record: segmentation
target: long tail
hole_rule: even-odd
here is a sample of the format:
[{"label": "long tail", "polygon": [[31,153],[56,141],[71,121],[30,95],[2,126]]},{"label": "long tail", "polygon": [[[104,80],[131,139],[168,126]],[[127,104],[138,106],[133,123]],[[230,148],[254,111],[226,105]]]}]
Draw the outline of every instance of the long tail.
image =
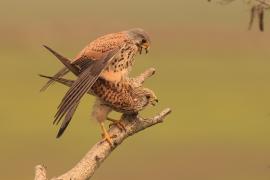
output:
[{"label": "long tail", "polygon": [[61,61],[65,66],[65,67],[76,75],[80,74],[79,73],[78,69],[74,66],[72,65],[71,60],[63,56],[55,51],[49,47],[45,45],[43,45],[46,49],[50,51],[53,55],[57,57],[57,59]]},{"label": "long tail", "polygon": [[[63,121],[56,137],[58,138],[62,136],[63,133],[67,127],[70,122],[72,117],[76,110],[78,106],[79,102],[76,103],[76,104],[71,110],[65,117],[64,121]],[[39,76],[49,79],[49,81],[56,82],[63,84],[70,87],[74,82],[75,81],[66,79],[53,76],[49,76],[43,75],[40,74]]]},{"label": "long tail", "polygon": [[[50,81],[57,82],[61,84],[63,84],[69,87],[71,87],[74,82],[74,80],[71,80],[63,78],[51,76],[47,76],[45,75],[39,74],[39,76],[50,80]],[[90,89],[87,93],[91,95],[93,95],[92,89],[91,91]]]},{"label": "long tail", "polygon": [[[76,75],[78,76],[79,74],[79,70],[75,67],[77,66],[72,65],[71,60],[61,55],[49,47],[45,45],[43,45],[46,49],[50,51],[53,55],[57,57],[58,60],[64,64],[65,68],[62,69],[52,77],[48,76],[40,75],[41,77],[48,78],[49,80],[41,90],[44,90],[51,84],[55,81],[71,87],[74,81],[61,78],[62,77],[70,71]],[[79,103],[80,102],[76,102],[75,106],[73,106],[71,110],[66,114],[64,121],[63,121],[61,126],[57,135],[57,138],[59,138],[63,133],[67,127],[70,122],[71,119],[76,110]]]},{"label": "long tail", "polygon": [[56,137],[56,138],[60,138],[64,132],[71,120],[79,104],[79,101],[77,102],[76,103],[67,114],[65,117],[64,121],[63,121]]},{"label": "long tail", "polygon": [[56,82],[63,84],[69,87],[71,87],[74,82],[74,80],[70,80],[62,78],[52,76],[48,76],[40,74],[39,75],[39,76],[45,78],[49,79],[49,81]]},{"label": "long tail", "polygon": [[64,68],[63,68],[60,70],[48,80],[44,86],[40,89],[41,92],[46,90],[49,86],[53,84],[55,81],[54,79],[59,78],[60,78],[66,75],[69,71],[65,66]]},{"label": "long tail", "polygon": [[[71,65],[71,60],[70,60],[67,58],[61,55],[49,47],[45,45],[43,45],[46,49],[50,51],[53,55],[57,57],[57,59],[61,61],[61,62],[66,66],[60,70],[55,74],[54,73],[53,78],[60,78],[64,76],[70,71],[71,71],[75,74],[79,73],[78,72],[75,67]],[[50,80],[46,82],[46,84],[39,90],[41,91],[45,91],[48,87],[54,83],[54,80],[50,79]]]}]

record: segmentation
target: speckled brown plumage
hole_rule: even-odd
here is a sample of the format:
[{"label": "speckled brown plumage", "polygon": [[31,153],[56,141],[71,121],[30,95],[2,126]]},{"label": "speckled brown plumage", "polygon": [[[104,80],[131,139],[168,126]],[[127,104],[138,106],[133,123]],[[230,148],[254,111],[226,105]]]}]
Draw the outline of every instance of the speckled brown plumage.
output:
[{"label": "speckled brown plumage", "polygon": [[[120,33],[116,33],[110,34],[100,37],[85,47],[78,55],[73,62],[74,65],[79,68],[81,72],[87,69],[88,65],[84,65],[90,61],[88,60],[95,61],[102,59],[104,55],[105,54],[116,49],[120,50],[118,55],[114,57],[114,58],[108,65],[105,69],[105,72],[101,73],[101,75],[100,76],[108,80],[114,80],[118,81],[121,77],[126,75],[125,72],[121,72],[125,69],[128,69],[133,63],[134,59],[133,59],[138,50],[138,46],[134,42],[128,35],[126,32],[118,32]],[[112,71],[115,73],[119,73],[123,74],[116,77],[107,77],[107,72],[109,72]],[[126,65],[128,66],[123,66]]]},{"label": "speckled brown plumage", "polygon": [[[134,58],[137,53],[141,53],[143,48],[147,52],[150,45],[150,41],[149,37],[144,30],[138,28],[110,34],[100,37],[93,41],[82,50],[75,59],[71,61],[50,48],[46,46],[45,47],[57,57],[66,67],[53,76],[55,78],[61,77],[67,73],[67,70],[72,71],[78,77],[70,87],[70,88],[65,95],[62,100],[55,115],[54,123],[59,123],[64,116],[65,118],[62,124],[63,125],[67,126],[78,105],[80,100],[84,94],[90,90],[99,77],[107,81],[115,82],[119,82],[126,79],[134,62]],[[102,89],[98,89],[97,94],[102,95],[106,100],[106,95],[111,96],[107,93],[103,94],[101,93]],[[53,82],[50,80],[43,89],[50,85]],[[123,107],[124,103],[122,103]]]},{"label": "speckled brown plumage", "polygon": [[[137,87],[133,86],[132,80],[121,81],[119,82],[114,82],[108,81],[102,78],[98,78],[98,79],[87,93],[98,97],[102,104],[107,106],[118,112],[127,114],[131,114],[136,113],[142,110],[146,106],[150,103],[151,104],[156,104],[157,99],[153,91],[147,88],[141,87]],[[47,78],[60,83],[70,87],[75,81],[62,78],[58,78],[42,75],[40,76]]]},{"label": "speckled brown plumage", "polygon": [[[98,78],[97,80],[88,92],[88,94],[95,95],[97,98],[92,111],[92,117],[102,124],[108,117],[108,114],[113,110],[121,113],[128,114],[136,114],[149,104],[153,105],[157,102],[157,98],[152,90],[146,88],[134,86],[132,80],[127,80],[118,82],[114,82],[108,81],[102,78]],[[66,115],[64,120],[59,130],[57,137],[61,135],[65,130],[69,123],[78,105],[78,102],[70,112]],[[69,80],[62,78],[51,77],[42,75],[41,76],[49,79],[66,85],[70,87],[74,82],[73,80]],[[107,139],[110,141],[110,138]]]}]

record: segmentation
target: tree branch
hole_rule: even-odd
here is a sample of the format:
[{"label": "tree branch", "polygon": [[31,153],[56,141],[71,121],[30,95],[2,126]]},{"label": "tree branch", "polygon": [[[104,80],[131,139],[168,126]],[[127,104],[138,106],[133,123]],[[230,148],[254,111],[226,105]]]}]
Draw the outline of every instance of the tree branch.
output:
[{"label": "tree branch", "polygon": [[154,68],[150,68],[146,70],[146,71],[142,73],[138,76],[134,78],[131,78],[131,80],[133,84],[134,87],[138,87],[142,85],[146,79],[147,79],[155,74],[155,70]]},{"label": "tree branch", "polygon": [[[114,145],[113,147],[109,145],[107,141],[102,140],[96,143],[78,163],[70,170],[64,174],[57,177],[52,178],[52,180],[84,180],[89,179],[92,177],[96,170],[111,153],[117,147],[127,138],[147,128],[162,122],[169,113],[172,113],[170,108],[165,109],[159,114],[151,118],[144,119],[143,117],[127,115],[123,114],[121,120],[127,131],[121,131],[118,127],[114,125],[108,130],[109,134],[115,136],[112,140]],[[155,68],[150,68],[143,73],[139,76],[133,79],[132,80],[135,86],[140,86],[144,81],[155,73]],[[46,168],[42,165],[37,165],[35,168],[35,180],[48,180],[47,175]]]},{"label": "tree branch", "polygon": [[[107,141],[100,141],[94,145],[80,161],[70,170],[64,174],[51,179],[54,180],[84,180],[88,179],[92,177],[96,170],[102,163],[111,153],[114,149],[118,147],[125,139],[147,128],[157,124],[163,122],[164,119],[171,111],[168,107],[159,114],[152,118],[144,119],[138,116],[137,117],[127,116],[123,115],[122,122],[126,127],[126,131],[121,131],[115,126],[111,127],[108,132],[112,135],[116,135],[116,137],[112,139],[113,141],[114,147],[110,146]],[[35,180],[47,180],[46,173],[46,168],[42,165],[37,165],[36,168]]]}]

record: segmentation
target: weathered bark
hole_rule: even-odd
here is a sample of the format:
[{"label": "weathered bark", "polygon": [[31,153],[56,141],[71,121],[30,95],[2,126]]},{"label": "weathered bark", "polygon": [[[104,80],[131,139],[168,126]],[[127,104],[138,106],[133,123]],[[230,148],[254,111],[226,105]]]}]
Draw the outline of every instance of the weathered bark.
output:
[{"label": "weathered bark", "polygon": [[[84,180],[88,179],[92,177],[96,170],[111,153],[117,147],[127,138],[149,127],[157,124],[163,122],[164,119],[171,111],[168,107],[159,114],[152,118],[144,119],[140,117],[136,117],[124,116],[122,118],[122,123],[126,126],[126,131],[122,131],[115,126],[113,126],[108,130],[109,134],[117,136],[111,140],[113,140],[114,147],[112,147],[105,141],[100,141],[96,143],[78,163],[70,170],[64,174],[51,179],[54,180]],[[35,180],[47,180],[46,173],[46,168],[41,165],[37,165],[36,168]]]}]

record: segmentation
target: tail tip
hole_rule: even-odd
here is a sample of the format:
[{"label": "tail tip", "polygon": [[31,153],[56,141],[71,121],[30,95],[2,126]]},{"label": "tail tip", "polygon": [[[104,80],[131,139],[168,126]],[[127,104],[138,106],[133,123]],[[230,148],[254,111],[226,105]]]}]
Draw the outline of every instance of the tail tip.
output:
[{"label": "tail tip", "polygon": [[56,136],[57,140],[58,139],[62,136],[63,132],[61,129],[60,129]]}]

